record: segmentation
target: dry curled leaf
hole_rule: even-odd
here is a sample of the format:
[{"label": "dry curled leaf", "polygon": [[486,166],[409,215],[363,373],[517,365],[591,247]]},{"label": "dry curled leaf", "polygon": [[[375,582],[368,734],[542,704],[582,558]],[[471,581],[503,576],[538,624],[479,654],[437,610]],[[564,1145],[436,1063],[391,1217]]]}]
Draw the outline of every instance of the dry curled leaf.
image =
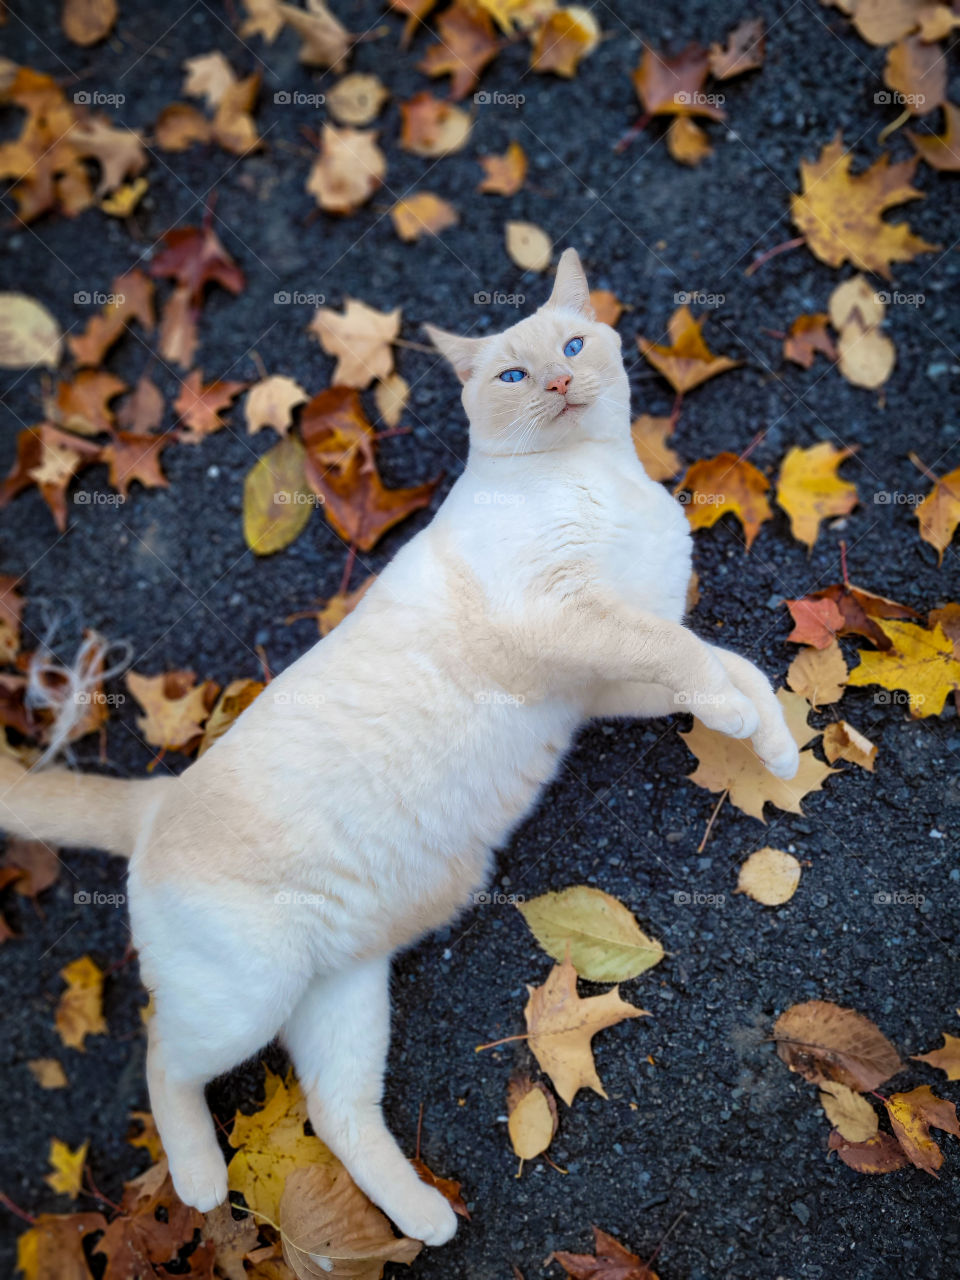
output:
[{"label": "dry curled leaf", "polygon": [[575,76],[581,61],[595,49],[600,39],[600,28],[592,9],[577,4],[552,11],[536,29],[530,61],[531,68],[538,72],[551,73],[568,78]]},{"label": "dry curled leaf", "polygon": [[413,242],[427,235],[437,236],[444,230],[459,223],[459,214],[452,204],[431,192],[420,191],[406,197],[395,204],[391,210],[391,218],[398,235],[404,242]]},{"label": "dry curled leaf", "polygon": [[481,72],[500,51],[502,43],[487,12],[474,0],[457,0],[437,18],[436,27],[441,42],[429,46],[417,68],[432,77],[450,74],[450,98],[456,101],[465,98],[478,83]]},{"label": "dry curled leaf", "polygon": [[68,39],[82,47],[88,47],[106,38],[112,29],[117,19],[117,0],[65,0],[62,17],[63,30]]},{"label": "dry curled leaf", "polygon": [[534,1081],[527,1075],[517,1074],[510,1079],[507,1096],[508,1130],[512,1146],[522,1165],[526,1161],[534,1159],[548,1148],[557,1130],[558,1118],[556,1102],[549,1090],[539,1081]]},{"label": "dry curled leaf", "polygon": [[921,1086],[904,1093],[896,1093],[884,1100],[894,1134],[911,1164],[935,1176],[943,1163],[943,1154],[932,1135],[933,1127],[960,1139],[960,1124],[955,1103],[935,1096],[929,1086]]},{"label": "dry curled leaf", "polygon": [[926,1063],[930,1066],[945,1072],[948,1080],[960,1080],[960,1038],[943,1032],[943,1046],[926,1054],[912,1055],[915,1059]]},{"label": "dry curled leaf", "polygon": [[896,1049],[870,1020],[860,1013],[826,1001],[812,1000],[791,1007],[782,1014],[774,1025],[772,1034],[780,1057],[790,1069],[814,1084],[821,1085],[836,1081],[860,1093],[876,1089],[889,1078],[901,1070],[902,1065]]},{"label": "dry curled leaf", "polygon": [[947,172],[960,172],[960,107],[948,102],[944,106],[945,127],[943,134],[918,134],[909,130],[905,131],[920,158],[934,169]]},{"label": "dry curled leaf", "polygon": [[736,515],[743,527],[748,552],[763,523],[772,517],[773,513],[766,496],[771,483],[751,462],[730,452],[723,452],[710,459],[701,459],[690,466],[680,484],[681,496],[691,526],[694,530],[711,527],[727,513]]},{"label": "dry curled leaf", "polygon": [[725,115],[716,95],[709,95],[702,92],[709,69],[709,53],[697,44],[690,44],[677,56],[669,58],[646,45],[639,64],[632,74],[633,85],[647,115],[703,116],[721,121]]},{"label": "dry curled leaf", "polygon": [[865,1142],[849,1142],[835,1129],[831,1132],[828,1142],[828,1150],[836,1153],[844,1164],[858,1172],[868,1174],[883,1174],[907,1167],[908,1160],[897,1139],[888,1133],[880,1132]]},{"label": "dry curled leaf", "polygon": [[827,760],[833,765],[838,759],[856,764],[872,773],[879,748],[846,721],[838,721],[827,726],[823,733],[822,746]]},{"label": "dry curled leaf", "polygon": [[707,133],[689,116],[676,116],[671,121],[665,138],[670,156],[679,163],[694,167],[711,154],[712,150]]},{"label": "dry curled leaf", "polygon": [[952,472],[945,474],[935,481],[933,488],[916,509],[920,537],[938,551],[939,563],[942,564],[944,552],[952,540],[960,521],[960,466]]},{"label": "dry curled leaf", "polygon": [[889,49],[883,75],[884,83],[899,95],[896,105],[903,106],[912,116],[921,116],[944,104],[947,90],[947,63],[940,46],[923,41],[920,35],[912,35],[902,39]]},{"label": "dry curled leaf", "polygon": [[799,884],[801,873],[800,863],[794,856],[781,850],[766,847],[751,854],[739,870],[737,892],[745,894],[763,905],[778,906],[788,901],[794,894]]},{"label": "dry curled leaf", "polygon": [[788,335],[783,343],[783,356],[806,369],[812,366],[815,356],[818,352],[824,355],[830,360],[836,360],[837,354],[834,343],[827,329],[827,323],[831,317],[826,313],[801,314],[792,323]]},{"label": "dry curled leaf", "polygon": [[345,215],[352,212],[368,201],[383,182],[386,172],[386,158],[377,143],[377,131],[340,128],[325,122],[322,133],[320,156],[314,163],[307,178],[306,189],[326,212]]},{"label": "dry curled leaf", "polygon": [[713,43],[709,52],[709,67],[711,75],[720,80],[726,80],[762,66],[765,55],[765,24],[762,18],[744,20],[728,33],[725,46]]},{"label": "dry curled leaf", "polygon": [[322,0],[309,0],[307,8],[302,9],[294,5],[283,3],[277,5],[277,12],[284,22],[298,34],[302,41],[299,52],[299,61],[307,66],[336,69],[345,61],[354,38]]},{"label": "dry curled leaf", "polygon": [[579,977],[595,982],[623,982],[659,963],[664,954],[662,945],[642,932],[630,911],[614,897],[590,886],[578,885],[559,892],[550,892],[517,904],[532,932],[547,954],[559,962],[568,956]]},{"label": "dry curled leaf", "polygon": [[739,366],[743,362],[712,354],[701,335],[706,316],[695,318],[685,304],[674,312],[668,322],[669,345],[654,343],[642,336],[637,338],[639,349],[649,363],[663,375],[678,394],[685,394],[710,379],[725,371]]},{"label": "dry curled leaf", "polygon": [[569,1280],[658,1280],[656,1274],[635,1254],[631,1252],[614,1237],[594,1226],[595,1255],[575,1254],[563,1251],[554,1251],[546,1261],[554,1261],[564,1268]]}]

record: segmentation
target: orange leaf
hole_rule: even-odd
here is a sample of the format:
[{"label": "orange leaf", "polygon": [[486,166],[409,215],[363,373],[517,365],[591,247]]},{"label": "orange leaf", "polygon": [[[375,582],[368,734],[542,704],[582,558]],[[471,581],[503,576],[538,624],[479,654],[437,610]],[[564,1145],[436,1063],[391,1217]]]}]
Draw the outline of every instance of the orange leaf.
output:
[{"label": "orange leaf", "polygon": [[688,518],[693,529],[712,527],[724,514],[733,513],[741,522],[746,538],[746,549],[749,550],[762,524],[773,515],[766,497],[770,484],[766,477],[751,463],[730,452],[723,452],[710,459],[703,459],[692,464],[681,482],[680,488],[689,492],[689,499],[686,504]]},{"label": "orange leaf", "polygon": [[637,339],[639,348],[649,363],[663,375],[677,393],[684,394],[726,370],[738,367],[742,362],[725,357],[712,355],[701,335],[706,316],[695,319],[686,305],[675,310],[668,323],[670,345],[656,344],[641,336]]}]

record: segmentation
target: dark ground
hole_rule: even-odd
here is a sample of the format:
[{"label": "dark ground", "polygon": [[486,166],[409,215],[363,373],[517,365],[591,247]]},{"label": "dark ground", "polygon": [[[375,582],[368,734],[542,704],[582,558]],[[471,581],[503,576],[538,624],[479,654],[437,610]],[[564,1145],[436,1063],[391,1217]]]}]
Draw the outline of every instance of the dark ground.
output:
[{"label": "dark ground", "polygon": [[[220,47],[240,73],[264,71],[258,121],[269,149],[243,161],[206,148],[154,158],[137,232],[95,211],[7,234],[6,285],[39,296],[67,327],[87,320],[73,292],[106,288],[173,224],[195,225],[213,187],[219,233],[249,278],[239,299],[214,291],[203,314],[198,362],[207,376],[255,378],[254,347],[270,372],[293,374],[313,393],[329,383],[333,364],[304,333],[311,309],[272,305],[275,291],[322,292],[335,307],[348,295],[404,311],[404,337],[416,340],[423,320],[458,329],[506,326],[517,313],[472,304],[479,289],[544,297],[548,282],[518,273],[502,250],[502,222],[526,217],[581,251],[592,281],[634,304],[620,326],[630,353],[636,331],[660,335],[679,289],[725,294],[706,334],[714,347],[747,363],[690,396],[674,443],[687,461],[764,437],[752,460],[771,473],[788,447],[830,438],[860,447],[844,471],[859,484],[862,506],[806,554],[779,511],[748,556],[732,522],[696,536],[703,595],[692,625],[755,659],[780,682],[793,652],[781,600],[840,579],[839,539],[847,539],[852,579],[925,611],[959,594],[956,545],[939,569],[906,504],[875,504],[876,491],[926,492],[907,450],[940,473],[960,463],[956,417],[959,331],[956,179],[920,167],[917,181],[929,197],[908,207],[913,230],[945,248],[896,270],[895,287],[927,296],[923,307],[891,306],[887,327],[899,352],[884,404],[820,362],[809,373],[783,363],[775,337],[800,312],[822,310],[839,274],[799,249],[744,277],[750,258],[793,234],[786,211],[801,157],[813,158],[840,127],[864,163],[879,155],[877,135],[896,110],[874,104],[884,53],[866,46],[837,11],[814,4],[643,3],[595,10],[609,36],[571,84],[526,73],[524,48],[507,50],[484,77],[483,88],[527,96],[523,108],[480,106],[469,147],[436,165],[399,151],[397,103],[427,84],[415,67],[427,38],[397,57],[398,19],[372,3],[334,6],[355,30],[384,23],[390,34],[358,48],[352,66],[378,72],[396,95],[382,121],[390,193],[346,221],[314,216],[299,128],[317,113],[272,102],[278,88],[321,93],[331,78],[299,67],[293,33],[247,47],[232,35],[228,11],[206,4],[122,5],[117,38],[85,53],[61,37],[55,2],[16,5],[3,39],[7,55],[87,88],[128,95],[118,119],[143,129],[180,93],[182,58]],[[513,906],[484,906],[398,960],[387,1114],[402,1143],[412,1151],[419,1103],[424,1103],[424,1156],[437,1171],[462,1178],[473,1215],[453,1244],[414,1263],[416,1277],[509,1280],[513,1263],[531,1280],[552,1248],[586,1249],[594,1221],[647,1257],[680,1214],[656,1264],[663,1280],[956,1276],[958,1144],[950,1138],[940,1181],[914,1170],[865,1178],[826,1158],[827,1127],[811,1087],[786,1071],[762,1037],[785,1006],[817,996],[855,1007],[877,1021],[905,1054],[930,1050],[957,1024],[959,727],[955,710],[918,722],[851,689],[840,712],[880,745],[875,777],[848,765],[795,816],[774,813],[766,827],[725,805],[703,856],[696,852],[715,798],[684,780],[694,762],[668,721],[586,729],[560,778],[499,860],[500,887],[524,895],[590,882],[621,898],[670,952],[663,965],[624,987],[654,1017],[602,1033],[595,1052],[610,1101],[583,1092],[563,1115],[552,1153],[568,1177],[537,1163],[517,1182],[503,1117],[510,1069],[531,1060],[523,1046],[475,1055],[475,1044],[522,1030],[524,982],[541,982],[550,967]],[[240,518],[242,477],[273,435],[246,440],[237,410],[233,430],[165,454],[170,490],[134,491],[126,506],[74,505],[62,539],[35,492],[2,511],[2,572],[26,575],[29,627],[42,630],[41,597],[75,609],[59,651],[69,659],[81,625],[132,641],[136,669],[150,673],[186,666],[217,681],[258,673],[257,642],[278,671],[316,639],[311,621],[285,626],[284,617],[337,589],[346,552],[319,515],[290,550],[260,561],[244,549]],[[90,1164],[98,1186],[113,1198],[145,1160],[124,1142],[129,1110],[146,1105],[136,965],[121,966],[107,981],[108,1036],[90,1039],[85,1055],[63,1049],[52,1027],[61,966],[87,951],[104,969],[121,961],[128,938],[124,911],[73,905],[75,889],[121,890],[124,864],[103,854],[68,851],[69,873],[43,898],[43,916],[12,906],[22,937],[2,949],[5,1033],[0,1043],[3,1191],[32,1213],[69,1208],[44,1185],[50,1136],[91,1144]],[[720,38],[739,18],[760,13],[770,26],[766,67],[724,86],[729,125],[707,125],[717,150],[694,172],[672,163],[656,123],[619,156],[611,145],[638,115],[629,79],[644,36],[660,47]],[[397,363],[415,390],[405,419],[415,430],[380,449],[388,483],[414,483],[445,469],[447,486],[462,467],[467,435],[452,376],[431,357],[405,348]],[[742,855],[769,843],[810,860],[795,898],[776,911],[731,894]],[[420,181],[459,204],[463,223],[438,242],[402,246],[382,216],[392,199]],[[474,196],[477,152],[500,150],[515,136],[531,155],[530,187],[511,200]],[[138,738],[129,701],[109,722],[108,753],[118,772],[142,776],[153,754]],[[12,461],[17,426],[39,419],[39,376],[10,375],[1,463]],[[256,1100],[263,1069],[250,1063],[211,1091],[220,1118]],[[637,411],[667,412],[670,389],[638,359],[630,360]],[[23,1063],[46,1054],[63,1059],[71,1088],[42,1093]],[[430,517],[425,511],[387,536],[366,563],[375,570]],[[150,358],[131,336],[107,362],[132,381]],[[956,1101],[960,1086],[915,1063],[903,1088],[928,1081]],[[923,894],[923,908],[875,905],[877,891]],[[20,1224],[7,1215],[0,1273],[9,1274]],[[682,905],[677,892],[726,895],[722,907]],[[176,376],[158,364],[153,373],[172,400]],[[899,132],[889,145],[896,159],[910,153]],[[104,488],[104,475],[92,470],[80,487]]]}]

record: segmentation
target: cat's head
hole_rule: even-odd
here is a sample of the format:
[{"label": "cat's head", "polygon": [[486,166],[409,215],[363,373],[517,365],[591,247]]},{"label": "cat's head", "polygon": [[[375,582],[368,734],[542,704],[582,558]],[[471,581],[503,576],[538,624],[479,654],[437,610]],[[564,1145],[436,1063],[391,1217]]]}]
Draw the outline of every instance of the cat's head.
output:
[{"label": "cat's head", "polygon": [[548,301],[534,313],[500,334],[482,337],[461,337],[427,325],[426,330],[433,344],[450,361],[463,385],[462,400],[470,422],[472,444],[485,452],[508,455],[549,450],[587,439],[608,439],[627,432],[629,420],[629,387],[618,334],[610,327],[597,321],[590,303],[588,284],[577,252],[569,247],[560,257],[554,286]]}]

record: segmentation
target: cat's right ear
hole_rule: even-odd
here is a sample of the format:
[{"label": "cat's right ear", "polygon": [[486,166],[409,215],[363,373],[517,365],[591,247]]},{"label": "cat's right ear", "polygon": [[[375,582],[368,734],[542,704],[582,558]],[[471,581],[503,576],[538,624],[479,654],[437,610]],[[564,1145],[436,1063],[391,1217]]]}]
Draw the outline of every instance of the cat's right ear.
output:
[{"label": "cat's right ear", "polygon": [[425,324],[424,329],[431,342],[437,349],[451,364],[461,382],[467,382],[475,369],[481,351],[487,339],[463,337],[450,333],[430,324]]}]

